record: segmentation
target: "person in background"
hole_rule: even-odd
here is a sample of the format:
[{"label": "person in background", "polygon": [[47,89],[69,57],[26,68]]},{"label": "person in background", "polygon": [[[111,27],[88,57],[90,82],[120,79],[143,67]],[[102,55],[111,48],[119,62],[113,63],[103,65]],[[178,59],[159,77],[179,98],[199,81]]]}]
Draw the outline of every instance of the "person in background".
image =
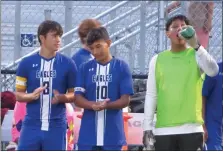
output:
[{"label": "person in background", "polygon": [[1,93],[1,126],[4,119],[5,114],[9,111],[7,110],[13,110],[15,106],[16,100],[16,98],[13,92],[9,91],[5,91]]},{"label": "person in background", "polygon": [[217,76],[213,77],[206,75],[205,78],[203,85],[202,93],[203,99],[204,118],[205,122],[204,125],[206,132],[205,141],[206,139],[207,150],[216,151],[214,150],[221,151],[222,151],[222,145],[221,147],[222,141],[222,111],[223,113],[222,106],[222,99],[223,101],[222,94],[222,79],[223,75],[222,70],[222,62],[220,62],[219,64],[218,62],[219,68],[219,72]]},{"label": "person in background", "polygon": [[87,45],[86,42],[87,34],[94,28],[100,27],[101,25],[101,24],[98,20],[94,19],[87,19],[83,20],[80,24],[78,28],[78,33],[82,46],[83,47],[79,49],[72,57],[72,58],[76,64],[78,70],[81,64],[90,60],[94,58],[93,57],[89,50],[90,50]]}]

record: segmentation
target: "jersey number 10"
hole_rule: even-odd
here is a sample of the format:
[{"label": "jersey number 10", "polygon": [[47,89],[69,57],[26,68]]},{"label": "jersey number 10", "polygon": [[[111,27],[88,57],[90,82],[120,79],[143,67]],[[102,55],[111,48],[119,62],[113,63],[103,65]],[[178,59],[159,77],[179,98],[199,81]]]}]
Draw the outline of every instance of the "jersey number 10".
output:
[{"label": "jersey number 10", "polygon": [[107,97],[107,93],[108,89],[107,86],[97,86],[97,91],[96,89],[97,93],[97,97],[96,98],[100,100],[101,99],[106,99]]}]

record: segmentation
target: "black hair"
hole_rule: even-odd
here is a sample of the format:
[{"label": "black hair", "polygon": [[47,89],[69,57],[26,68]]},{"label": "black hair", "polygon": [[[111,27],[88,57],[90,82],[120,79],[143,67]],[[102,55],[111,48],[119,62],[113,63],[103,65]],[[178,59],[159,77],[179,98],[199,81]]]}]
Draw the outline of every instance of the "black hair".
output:
[{"label": "black hair", "polygon": [[100,27],[98,28],[94,28],[89,32],[87,36],[87,40],[85,41],[87,41],[87,45],[92,45],[95,41],[102,40],[109,40],[110,38],[108,33],[105,27]]},{"label": "black hair", "polygon": [[186,16],[179,14],[177,15],[176,15],[172,17],[170,17],[167,21],[165,25],[165,30],[168,31],[170,26],[171,25],[173,21],[178,20],[185,21],[186,25],[190,25],[190,21],[189,20]]},{"label": "black hair", "polygon": [[38,36],[38,40],[41,45],[40,35],[42,35],[46,37],[47,33],[54,31],[52,32],[54,32],[61,37],[63,35],[63,31],[62,27],[58,22],[50,20],[46,20],[44,21],[39,25],[37,34]]}]

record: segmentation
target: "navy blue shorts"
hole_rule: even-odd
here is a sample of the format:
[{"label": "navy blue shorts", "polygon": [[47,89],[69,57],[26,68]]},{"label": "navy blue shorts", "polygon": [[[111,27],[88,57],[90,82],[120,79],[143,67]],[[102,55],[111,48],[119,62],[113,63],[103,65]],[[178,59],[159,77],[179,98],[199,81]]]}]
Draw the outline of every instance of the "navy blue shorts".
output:
[{"label": "navy blue shorts", "polygon": [[43,131],[39,129],[41,128],[34,128],[23,126],[21,132],[18,145],[18,150],[27,151],[38,151],[43,150],[41,151],[55,150],[59,151],[62,150],[66,150],[66,128],[62,127],[54,128],[50,128],[50,130],[48,131]]}]

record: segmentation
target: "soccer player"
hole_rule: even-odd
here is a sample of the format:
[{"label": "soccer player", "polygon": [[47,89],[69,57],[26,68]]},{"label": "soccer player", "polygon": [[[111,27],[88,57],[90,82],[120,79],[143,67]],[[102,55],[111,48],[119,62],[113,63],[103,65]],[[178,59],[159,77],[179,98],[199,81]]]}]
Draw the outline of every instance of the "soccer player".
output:
[{"label": "soccer player", "polygon": [[[84,19],[80,24],[78,28],[78,35],[80,39],[82,47],[72,56],[72,58],[74,61],[77,67],[78,70],[80,66],[83,63],[93,59],[94,58],[90,51],[86,43],[87,34],[90,33],[88,32],[94,28],[100,27],[101,25],[101,24],[98,20],[94,19]],[[80,108],[78,108],[80,107],[75,107],[75,110],[77,111],[84,110]],[[76,150],[76,145],[75,148]]]},{"label": "soccer player", "polygon": [[79,135],[78,144],[78,150],[121,150],[122,146],[126,144],[126,140],[124,130],[123,118],[122,109],[128,106],[130,101],[130,96],[133,95],[133,83],[131,73],[128,65],[123,61],[119,59],[112,57],[109,50],[111,43],[107,30],[103,27],[93,29],[89,33],[87,37],[87,44],[89,47],[91,52],[95,59],[82,64],[78,73],[77,80],[77,85],[75,88],[75,93],[76,97],[75,104],[79,107],[84,109]]},{"label": "soccer player", "polygon": [[219,72],[217,76],[213,77],[206,75],[203,87],[202,93],[204,105],[205,105],[204,109],[204,115],[205,125],[207,132],[207,140],[206,142],[208,151],[209,150],[213,150],[222,151],[221,142],[222,144],[222,75],[223,77],[222,70],[222,62],[221,62],[217,65],[219,65]]},{"label": "soccer player", "polygon": [[[203,146],[203,130],[202,123],[203,125],[202,112],[202,95],[201,97],[202,85],[201,70],[209,76],[212,77],[218,74],[218,66],[216,62],[208,53],[203,46],[199,45],[194,28],[190,26],[189,21],[185,15],[177,15],[168,19],[165,26],[167,36],[170,40],[171,44],[171,48],[156,55],[151,60],[149,66],[149,72],[147,82],[147,90],[144,111],[144,131],[143,142],[147,149],[154,149],[159,151],[166,150],[170,151],[175,150],[202,150]],[[152,131],[153,125],[153,121],[155,110],[157,119],[154,133]],[[155,133],[155,145],[154,142],[154,135]]]},{"label": "soccer player", "polygon": [[80,24],[78,28],[78,33],[82,46],[82,48],[75,53],[72,58],[75,62],[78,69],[79,68],[81,64],[88,61],[93,59],[93,57],[89,50],[90,50],[87,45],[86,42],[87,35],[91,29],[92,30],[94,28],[100,27],[101,25],[101,24],[98,20],[92,19],[86,19],[84,20],[83,20]]},{"label": "soccer player", "polygon": [[[78,33],[82,46],[72,57],[77,67],[78,70],[80,66],[83,63],[93,59],[93,55],[91,54],[89,50],[90,50],[87,45],[86,42],[87,35],[91,29],[99,27],[101,26],[101,24],[98,20],[94,19],[84,19],[80,24],[78,28]],[[82,110],[77,107],[75,107],[75,110]]]},{"label": "soccer player", "polygon": [[39,52],[23,59],[19,65],[16,76],[16,95],[17,101],[22,101],[27,103],[27,113],[24,119],[19,140],[18,150],[66,150],[66,133],[67,127],[65,103],[70,103],[74,101],[74,93],[76,70],[76,65],[72,60],[57,52],[59,50],[61,42],[61,38],[63,31],[60,24],[51,20],[46,20],[39,25],[38,30],[38,37],[41,47]]}]

